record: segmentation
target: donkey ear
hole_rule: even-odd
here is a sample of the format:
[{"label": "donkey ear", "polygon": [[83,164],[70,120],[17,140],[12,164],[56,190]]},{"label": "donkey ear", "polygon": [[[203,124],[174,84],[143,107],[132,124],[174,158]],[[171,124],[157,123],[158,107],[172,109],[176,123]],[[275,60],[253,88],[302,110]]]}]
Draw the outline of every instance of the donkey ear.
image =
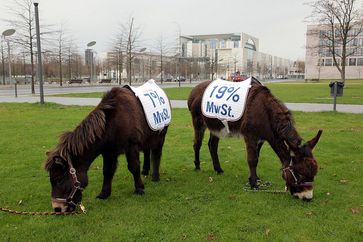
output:
[{"label": "donkey ear", "polygon": [[322,133],[322,130],[319,130],[317,134],[314,138],[307,142],[308,146],[312,149],[314,149],[315,146],[318,142]]},{"label": "donkey ear", "polygon": [[54,160],[54,164],[61,166],[62,168],[66,168],[65,167],[64,163],[63,163],[61,158],[59,157],[55,157],[53,158]]}]

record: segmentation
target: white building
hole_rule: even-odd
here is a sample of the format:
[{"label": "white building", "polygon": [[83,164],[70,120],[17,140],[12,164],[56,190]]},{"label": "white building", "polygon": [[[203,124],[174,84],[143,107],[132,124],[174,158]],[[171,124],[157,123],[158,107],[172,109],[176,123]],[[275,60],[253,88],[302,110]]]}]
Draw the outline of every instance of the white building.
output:
[{"label": "white building", "polygon": [[245,33],[228,33],[226,34],[196,35],[184,36],[180,36],[181,50],[181,57],[190,59],[195,58],[205,58],[209,63],[209,72],[215,77],[228,77],[233,73],[238,71],[243,75],[251,76],[252,75],[263,79],[268,78],[282,76],[287,76],[288,70],[292,63],[290,60],[270,55],[259,51],[259,39]]},{"label": "white building", "polygon": [[[333,60],[332,53],[327,42],[326,36],[329,30],[327,25],[307,25],[306,44],[305,71],[305,79],[340,79],[341,77],[340,73],[334,64]],[[353,28],[351,35],[354,39],[347,44],[347,52],[349,55],[346,60],[346,79],[361,79],[363,75],[363,32],[360,32],[356,38]],[[341,55],[341,46],[337,45],[336,48],[337,56]],[[341,63],[341,59],[337,57],[339,65]]]}]

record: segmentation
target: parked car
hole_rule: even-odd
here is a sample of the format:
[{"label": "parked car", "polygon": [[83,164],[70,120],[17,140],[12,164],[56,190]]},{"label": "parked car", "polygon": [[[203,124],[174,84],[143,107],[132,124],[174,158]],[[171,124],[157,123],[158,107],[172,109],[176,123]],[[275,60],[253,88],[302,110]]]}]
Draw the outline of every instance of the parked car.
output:
[{"label": "parked car", "polygon": [[186,80],[186,78],[182,76],[179,77],[174,80],[176,81],[185,82]]}]

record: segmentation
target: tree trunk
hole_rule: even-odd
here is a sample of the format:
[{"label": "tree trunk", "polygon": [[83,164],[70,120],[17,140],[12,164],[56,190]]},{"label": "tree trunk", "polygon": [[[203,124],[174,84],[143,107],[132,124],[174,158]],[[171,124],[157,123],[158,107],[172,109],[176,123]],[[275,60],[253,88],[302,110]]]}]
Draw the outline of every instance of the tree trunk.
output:
[{"label": "tree trunk", "polygon": [[3,45],[1,46],[2,58],[2,69],[3,81],[3,85],[5,85],[5,69],[4,56]]},{"label": "tree trunk", "polygon": [[35,94],[35,90],[34,83],[35,85],[34,75],[35,77],[34,68],[34,58],[33,45],[32,41],[33,39],[34,38],[30,37],[30,51],[31,67],[31,93],[34,94]]},{"label": "tree trunk", "polygon": [[161,53],[161,84],[163,84],[163,57]]},{"label": "tree trunk", "polygon": [[62,59],[60,54],[59,56],[59,68],[60,82],[60,86],[62,86],[62,75],[63,77],[62,70]]}]

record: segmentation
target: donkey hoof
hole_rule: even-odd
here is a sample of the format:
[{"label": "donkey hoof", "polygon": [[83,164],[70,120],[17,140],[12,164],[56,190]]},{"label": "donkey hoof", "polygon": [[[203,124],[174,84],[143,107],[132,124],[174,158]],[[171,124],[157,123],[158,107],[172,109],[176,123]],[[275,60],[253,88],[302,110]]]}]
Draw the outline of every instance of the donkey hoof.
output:
[{"label": "donkey hoof", "polygon": [[144,195],[144,190],[140,189],[136,189],[134,193],[134,194],[139,195]]},{"label": "donkey hoof", "polygon": [[148,176],[149,175],[149,171],[143,170],[142,170],[141,174],[145,176]]},{"label": "donkey hoof", "polygon": [[200,162],[196,162],[194,161],[195,166],[195,170],[200,170]]},{"label": "donkey hoof", "polygon": [[110,195],[110,193],[102,193],[102,192],[95,198],[102,199],[103,200],[108,198]]},{"label": "donkey hoof", "polygon": [[252,190],[256,191],[259,190],[259,186],[257,184],[253,185],[251,183],[250,187],[251,185],[251,190]]},{"label": "donkey hoof", "polygon": [[194,171],[195,170],[197,172],[199,172],[201,170],[200,167],[195,167]]},{"label": "donkey hoof", "polygon": [[218,175],[221,175],[225,172],[221,169],[220,169],[216,170],[216,171]]},{"label": "donkey hoof", "polygon": [[156,175],[153,175],[151,180],[154,182],[156,182],[160,181],[160,176]]}]

